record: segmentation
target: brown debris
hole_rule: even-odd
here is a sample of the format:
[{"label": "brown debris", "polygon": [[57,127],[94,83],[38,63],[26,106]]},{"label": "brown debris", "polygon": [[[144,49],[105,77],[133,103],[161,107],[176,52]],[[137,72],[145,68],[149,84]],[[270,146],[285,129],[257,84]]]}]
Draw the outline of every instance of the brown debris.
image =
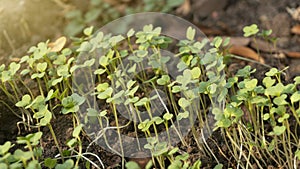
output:
[{"label": "brown debris", "polygon": [[[230,37],[230,41],[229,45],[236,46],[246,46],[250,43],[250,39],[245,37]],[[223,41],[225,38],[227,37],[223,38]]]},{"label": "brown debris", "polygon": [[248,47],[240,46],[232,46],[231,48],[230,46],[229,53],[240,56],[255,60],[260,62],[261,63],[265,63],[264,59],[255,52],[255,51]]},{"label": "brown debris", "polygon": [[296,25],[291,28],[291,31],[292,33],[300,35],[300,24]]},{"label": "brown debris", "polygon": [[286,55],[291,58],[300,58],[300,52],[285,52]]}]

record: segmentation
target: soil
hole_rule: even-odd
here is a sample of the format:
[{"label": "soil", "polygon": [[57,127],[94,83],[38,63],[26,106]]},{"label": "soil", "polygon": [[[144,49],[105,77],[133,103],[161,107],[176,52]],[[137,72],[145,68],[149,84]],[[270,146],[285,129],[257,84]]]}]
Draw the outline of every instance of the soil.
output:
[{"label": "soil", "polygon": [[[187,15],[176,14],[185,18],[199,26],[205,32],[207,36],[214,36],[219,35],[233,37],[239,37],[243,36],[242,27],[255,23],[262,29],[272,29],[274,37],[279,37],[278,44],[278,48],[288,51],[300,52],[300,36],[291,33],[291,27],[300,22],[293,19],[286,10],[287,7],[292,8],[296,8],[300,6],[300,2],[293,0],[285,0],[281,1],[275,0],[239,0],[241,1],[228,0],[226,5],[217,11],[212,11],[205,15],[201,12],[201,8],[191,10]],[[7,107],[0,103],[0,121],[1,125],[0,132],[0,145],[6,141],[16,139],[17,135],[26,135],[26,133],[18,134],[18,129],[16,125],[18,119],[13,115]],[[261,55],[264,58],[267,65],[283,68],[290,65],[284,81],[289,82],[294,77],[300,74],[300,59],[292,58],[285,56],[278,58],[273,52],[262,52]],[[225,145],[225,138],[220,137],[220,131],[216,131],[207,139],[207,143],[215,154],[217,158],[226,168],[236,166],[230,156],[228,149]],[[62,148],[66,150],[66,142],[72,138],[72,131],[73,125],[72,120],[72,116],[63,116],[58,114],[52,122],[53,127]],[[193,140],[188,140],[193,137],[186,136],[187,142],[190,142],[189,147],[185,147],[182,145],[178,145],[182,151],[188,152],[191,156],[191,162],[201,158],[203,168],[213,168],[217,163],[213,156],[208,156],[204,153],[198,150],[196,145]],[[92,144],[88,151],[93,153],[99,155],[106,168],[120,168],[122,159],[118,156],[104,150],[96,144]],[[44,135],[41,143],[44,149],[44,157],[55,157],[58,153],[48,128],[42,128]],[[246,65],[250,65],[258,70],[254,75],[256,78],[261,79],[268,68],[257,64],[239,60],[232,60],[228,64],[232,72]],[[87,136],[83,135],[82,137],[84,152],[89,145],[91,141]],[[201,1],[192,1],[192,6],[196,6]],[[96,158],[89,156],[90,159],[100,165]],[[264,167],[271,167],[275,168],[275,164],[271,164]],[[55,37],[60,30],[51,35]],[[144,159],[134,160],[142,163]],[[1,99],[5,100],[2,93]],[[248,47],[252,48],[250,44],[247,44]],[[83,169],[85,164],[81,164]],[[228,154],[221,153],[226,151]],[[175,8],[173,13],[176,13]]]}]

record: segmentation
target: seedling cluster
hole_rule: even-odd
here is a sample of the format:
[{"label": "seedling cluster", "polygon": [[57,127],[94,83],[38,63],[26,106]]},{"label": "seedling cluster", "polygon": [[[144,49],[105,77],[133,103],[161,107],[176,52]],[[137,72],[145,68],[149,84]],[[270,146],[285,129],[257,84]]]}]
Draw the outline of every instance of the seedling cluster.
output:
[{"label": "seedling cluster", "polygon": [[[74,40],[70,48],[55,50],[46,41],[30,48],[27,56],[22,57],[19,62],[11,62],[8,67],[4,65],[0,66],[1,89],[10,101],[20,108],[20,112],[11,112],[21,119],[18,125],[19,129],[33,132],[17,139],[18,149],[13,151],[14,144],[10,140],[0,146],[0,168],[39,168],[43,167],[63,169],[78,168],[83,162],[86,168],[93,166],[97,168],[105,167],[98,155],[91,153],[88,147],[83,150],[82,137],[92,137],[91,144],[101,141],[109,150],[119,155],[122,159],[122,167],[139,168],[138,163],[127,161],[123,135],[135,137],[137,146],[150,152],[151,158],[145,168],[187,168],[194,169],[201,168],[201,159],[191,160],[192,153],[187,149],[192,139],[201,155],[214,158],[217,162],[211,167],[219,168],[223,166],[207,143],[208,139],[204,137],[204,132],[219,131],[231,157],[226,157],[230,165],[248,169],[255,164],[258,168],[265,168],[271,164],[280,167],[295,168],[299,165],[300,155],[299,129],[300,123],[300,93],[299,89],[300,77],[295,77],[293,83],[286,84],[281,80],[285,70],[270,68],[261,82],[251,75],[257,70],[247,66],[239,70],[232,78],[223,73],[228,69],[223,62],[224,50],[230,41],[217,37],[211,42],[206,39],[195,41],[195,30],[189,26],[186,33],[186,39],[176,42],[177,49],[170,49],[174,43],[172,38],[161,35],[161,28],[146,24],[142,30],[129,30],[127,36],[106,34],[99,32],[93,33],[93,27],[86,28],[83,32],[85,36]],[[52,126],[56,116],[72,116],[73,130],[71,138],[63,147],[59,142]],[[44,157],[41,143],[44,126],[50,130],[58,155],[54,157]],[[245,36],[255,36],[259,31],[256,25],[244,28]],[[139,143],[139,138],[145,138],[148,143],[144,145]],[[271,32],[263,32],[262,36],[267,38]],[[97,162],[89,160],[91,156],[96,158]],[[173,144],[174,137],[178,138],[177,144]],[[163,50],[171,50],[173,54],[163,52]],[[162,132],[166,133],[165,137],[159,136]],[[118,133],[112,138],[112,131]],[[212,111],[213,121],[209,116]]]}]

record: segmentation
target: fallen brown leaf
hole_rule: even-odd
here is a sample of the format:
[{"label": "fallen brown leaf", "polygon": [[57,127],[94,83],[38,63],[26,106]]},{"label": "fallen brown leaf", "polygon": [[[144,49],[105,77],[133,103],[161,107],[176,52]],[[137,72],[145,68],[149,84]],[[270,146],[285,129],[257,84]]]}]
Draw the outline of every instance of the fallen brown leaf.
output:
[{"label": "fallen brown leaf", "polygon": [[231,48],[230,46],[229,53],[240,56],[255,60],[261,63],[265,63],[264,59],[258,55],[255,51],[248,47],[240,46],[232,46]]},{"label": "fallen brown leaf", "polygon": [[292,33],[300,35],[300,25],[299,24],[294,26],[291,28],[291,31]]},{"label": "fallen brown leaf", "polygon": [[[230,41],[229,45],[236,46],[246,46],[250,43],[250,39],[249,38],[241,37],[230,37]],[[223,39],[224,40],[226,37],[223,38]]]},{"label": "fallen brown leaf", "polygon": [[62,50],[65,44],[67,39],[65,39],[67,38],[63,36],[59,38],[54,42],[52,42],[48,44],[48,48],[49,47],[52,49],[49,51],[54,52],[58,52]]},{"label": "fallen brown leaf", "polygon": [[300,52],[285,52],[286,55],[291,58],[300,58]]}]

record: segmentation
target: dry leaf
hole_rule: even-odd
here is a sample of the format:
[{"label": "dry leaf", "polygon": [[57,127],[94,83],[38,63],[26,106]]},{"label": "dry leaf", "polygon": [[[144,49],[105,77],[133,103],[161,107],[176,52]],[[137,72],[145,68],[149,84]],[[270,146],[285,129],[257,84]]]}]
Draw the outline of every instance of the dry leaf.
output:
[{"label": "dry leaf", "polygon": [[22,59],[18,58],[11,58],[10,61],[14,62],[18,62]]},{"label": "dry leaf", "polygon": [[261,63],[265,63],[263,58],[258,55],[255,51],[250,48],[242,46],[233,46],[229,49],[229,53],[236,55],[245,57],[251,59],[258,61]]},{"label": "dry leaf", "polygon": [[286,55],[291,58],[300,58],[300,52],[285,52]]},{"label": "dry leaf", "polygon": [[[241,37],[230,37],[230,41],[229,45],[236,46],[246,46],[250,43],[250,39],[249,38]],[[223,38],[223,39],[224,40],[226,37]]]},{"label": "dry leaf", "polygon": [[300,25],[296,25],[292,27],[291,30],[292,33],[300,35]]},{"label": "dry leaf", "polygon": [[54,42],[52,42],[48,44],[48,48],[49,47],[52,49],[49,51],[53,52],[57,52],[61,51],[66,43],[66,39],[67,41],[66,37],[63,36],[59,38]]}]

